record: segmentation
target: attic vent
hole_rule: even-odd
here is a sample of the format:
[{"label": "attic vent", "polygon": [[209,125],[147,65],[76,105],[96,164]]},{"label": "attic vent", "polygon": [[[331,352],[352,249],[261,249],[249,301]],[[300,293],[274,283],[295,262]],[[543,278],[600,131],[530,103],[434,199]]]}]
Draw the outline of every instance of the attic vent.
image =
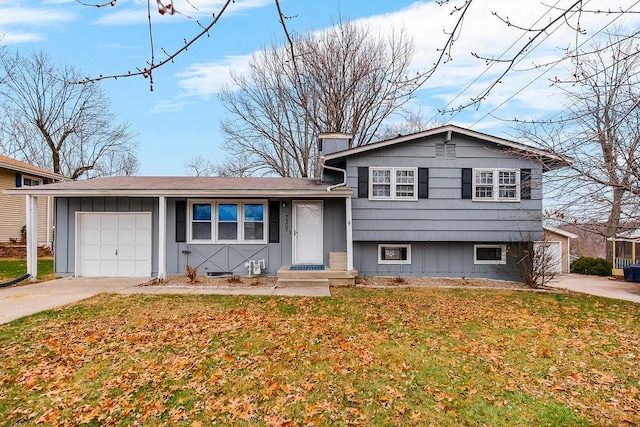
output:
[{"label": "attic vent", "polygon": [[456,148],[455,144],[447,143],[449,144],[436,144],[436,157],[443,158],[456,158]]}]

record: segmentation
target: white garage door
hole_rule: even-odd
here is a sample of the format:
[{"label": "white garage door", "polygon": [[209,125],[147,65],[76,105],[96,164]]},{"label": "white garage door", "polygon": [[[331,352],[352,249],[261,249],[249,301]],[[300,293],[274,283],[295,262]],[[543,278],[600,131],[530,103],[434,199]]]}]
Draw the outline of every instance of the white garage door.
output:
[{"label": "white garage door", "polygon": [[78,241],[77,254],[77,275],[95,277],[114,276],[147,277],[151,276],[151,213],[78,213],[77,220]]},{"label": "white garage door", "polygon": [[546,241],[542,242],[534,242],[534,248],[536,256],[534,261],[539,264],[538,268],[544,268],[546,272],[561,274],[562,272],[562,259],[561,242],[551,241]]}]

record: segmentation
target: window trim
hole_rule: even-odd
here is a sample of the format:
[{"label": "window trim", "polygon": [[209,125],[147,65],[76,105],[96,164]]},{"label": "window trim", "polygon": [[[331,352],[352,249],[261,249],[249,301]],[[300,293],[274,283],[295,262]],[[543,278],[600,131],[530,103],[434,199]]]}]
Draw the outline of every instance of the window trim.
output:
[{"label": "window trim", "polygon": [[26,186],[34,186],[31,184],[26,184],[25,181],[27,179],[31,181],[36,181],[39,183],[35,186],[40,186],[44,184],[44,180],[42,178],[34,177],[36,176],[24,175],[23,173],[22,177],[22,181],[21,182],[23,187]]},{"label": "window trim", "polygon": [[[378,264],[385,265],[411,265],[411,244],[399,244],[383,243],[378,245],[377,254],[378,261],[377,259]],[[381,256],[381,250],[386,247],[397,248],[407,248],[407,260],[383,260]]]},{"label": "window trim", "polygon": [[[506,264],[506,244],[474,244],[474,265],[502,265]],[[477,255],[477,248],[501,248],[501,260],[478,260]]]},{"label": "window trim", "polygon": [[[475,201],[500,202],[521,202],[521,184],[520,169],[516,168],[472,168],[472,200]],[[499,176],[500,172],[514,172],[515,174],[516,198],[500,197],[500,189]],[[477,185],[477,174],[484,172],[492,172],[492,197],[478,197],[476,191]],[[489,186],[487,185],[480,185],[481,186]]]},{"label": "window trim", "polygon": [[[370,200],[386,200],[409,201],[414,201],[418,200],[418,167],[369,167],[368,198]],[[413,172],[414,181],[412,185],[413,187],[413,197],[407,197],[397,196],[397,191],[396,172],[398,171],[409,171]],[[374,171],[390,171],[390,197],[380,196],[375,196],[373,190],[374,183],[373,180],[373,175]],[[408,185],[410,184],[401,183],[398,185]]]},{"label": "window trim", "polygon": [[[187,209],[188,213],[187,220],[187,244],[193,244],[267,244],[268,240],[268,200],[264,199],[188,199],[187,204]],[[235,240],[223,240],[218,237],[218,229],[219,219],[218,206],[232,204],[237,205],[238,209],[237,234],[238,238]],[[211,228],[211,240],[197,239],[193,238],[193,204],[210,204],[212,209]],[[263,205],[263,238],[260,240],[253,240],[245,239],[245,234],[244,230],[245,218],[244,205]]]}]

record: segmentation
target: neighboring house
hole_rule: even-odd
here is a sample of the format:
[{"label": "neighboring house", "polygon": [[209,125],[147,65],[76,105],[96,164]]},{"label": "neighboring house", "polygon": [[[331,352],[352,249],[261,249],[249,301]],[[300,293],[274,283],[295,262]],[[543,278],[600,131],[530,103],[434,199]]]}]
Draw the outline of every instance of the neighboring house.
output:
[{"label": "neighboring house", "polygon": [[185,264],[198,267],[199,274],[258,273],[274,274],[295,265],[303,269],[329,264],[332,255],[346,252],[346,271],[363,275],[478,277],[521,280],[515,255],[524,242],[542,240],[542,172],[565,165],[564,159],[526,146],[448,124],[442,127],[348,150],[349,136],[327,133],[321,138],[322,180],[293,178],[147,177],[119,177],[60,183],[39,188],[13,190],[9,193],[55,196],[56,217],[55,270],[58,275],[103,276],[107,275],[160,276],[183,274]]},{"label": "neighboring house", "polygon": [[634,230],[628,230],[617,235],[615,239],[611,239],[613,242],[612,248],[613,254],[613,268],[612,275],[617,276],[623,276],[623,269],[628,266],[635,264],[640,264],[640,229],[636,229]]},{"label": "neighboring house", "polygon": [[[40,186],[65,179],[62,175],[4,156],[0,156],[0,190],[24,187]],[[0,243],[17,242],[23,242],[26,237],[22,229],[26,226],[26,204],[24,195],[8,194],[0,193]],[[37,206],[38,229],[37,242],[41,245],[50,245],[53,239],[53,207],[52,198],[45,196],[40,199]]]},{"label": "neighboring house", "polygon": [[578,237],[577,235],[560,229],[549,227],[543,227],[543,241],[539,243],[544,245],[548,252],[549,258],[549,269],[555,273],[570,273],[571,239],[574,239]]}]

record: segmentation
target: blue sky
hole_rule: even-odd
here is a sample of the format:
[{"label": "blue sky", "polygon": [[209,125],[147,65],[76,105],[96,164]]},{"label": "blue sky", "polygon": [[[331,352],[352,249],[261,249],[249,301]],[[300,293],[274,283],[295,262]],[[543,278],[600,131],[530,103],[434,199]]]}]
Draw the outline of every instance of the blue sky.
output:
[{"label": "blue sky", "polygon": [[[232,3],[208,37],[200,40],[173,63],[154,71],[154,91],[150,92],[147,80],[138,77],[103,81],[102,85],[112,101],[113,110],[121,120],[127,120],[137,135],[142,175],[184,175],[184,160],[200,154],[216,161],[225,154],[219,149],[224,137],[219,130],[219,121],[226,113],[216,96],[222,84],[230,82],[230,69],[242,72],[251,53],[284,38],[273,0],[237,0]],[[538,26],[550,19],[547,8],[538,0],[474,0],[453,50],[454,60],[442,66],[418,93],[410,108],[421,110],[426,120],[434,118],[502,136],[510,130],[501,119],[547,117],[560,113],[564,107],[561,91],[549,84],[551,78],[567,76],[566,64],[539,68],[534,65],[548,63],[560,57],[562,48],[571,48],[601,38],[602,31],[620,25],[638,27],[640,19],[637,13],[618,20],[614,14],[571,16],[571,23],[584,29],[587,34],[578,36],[565,25],[560,26],[537,44],[479,107],[471,107],[456,115],[437,116],[437,110],[463,103],[475,96],[501,72],[501,65],[487,68],[486,63],[472,56],[471,52],[496,57],[504,53],[506,58],[524,43],[521,32],[502,24],[491,12],[498,12],[521,26]],[[117,0],[116,6],[99,8],[84,6],[73,0],[30,1],[26,0],[0,0],[0,43],[24,52],[42,50],[50,54],[54,60],[74,65],[88,76],[119,74],[144,66],[150,55],[146,2],[137,0]],[[339,14],[370,28],[374,32],[385,32],[392,28],[404,28],[413,38],[416,50],[413,65],[416,70],[425,70],[434,62],[454,18],[450,13],[457,0],[441,7],[433,1],[387,0],[281,0],[283,12],[294,17],[287,22],[294,34],[321,30],[336,21]],[[157,59],[163,59],[162,49],[172,52],[199,30],[198,19],[205,25],[224,2],[220,0],[177,0],[173,3],[180,14],[162,16],[152,9],[153,33]],[[640,9],[635,0],[591,0],[585,2],[589,9]],[[557,0],[559,7],[574,2]]]}]

